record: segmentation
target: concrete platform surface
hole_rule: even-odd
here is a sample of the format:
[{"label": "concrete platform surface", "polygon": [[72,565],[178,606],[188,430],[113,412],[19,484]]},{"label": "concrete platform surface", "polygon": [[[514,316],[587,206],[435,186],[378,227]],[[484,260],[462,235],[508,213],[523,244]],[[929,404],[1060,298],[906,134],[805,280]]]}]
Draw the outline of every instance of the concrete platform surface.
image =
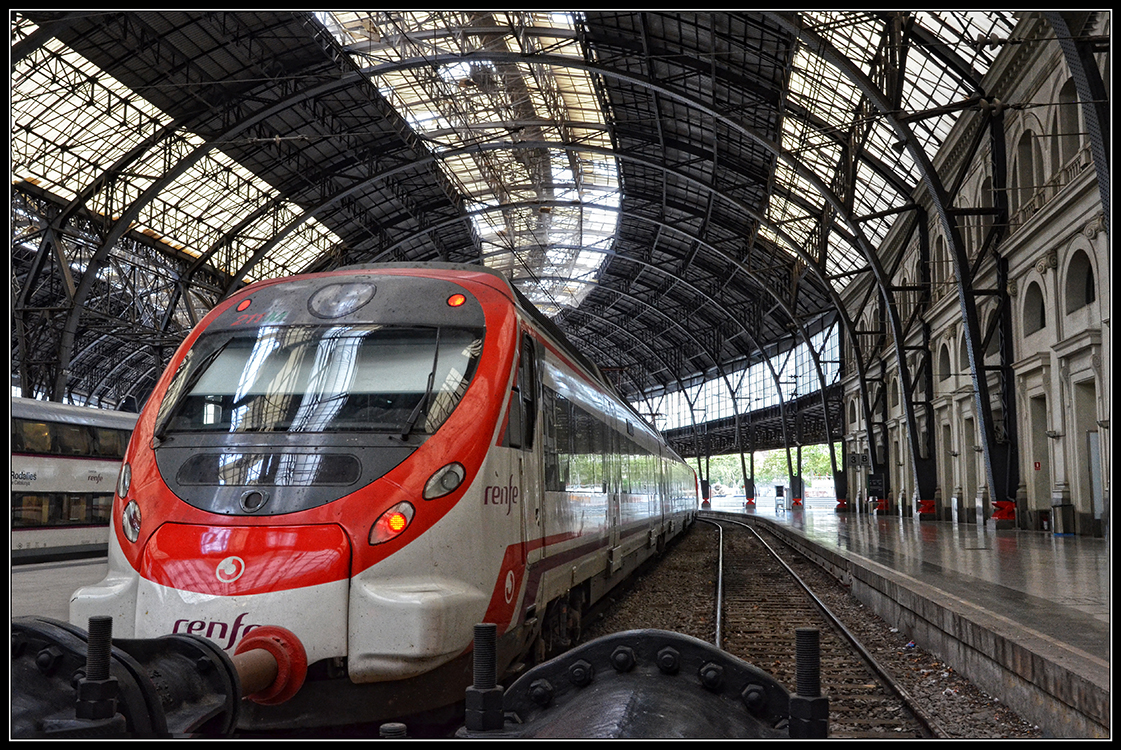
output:
[{"label": "concrete platform surface", "polygon": [[711,511],[752,517],[832,569],[866,605],[991,694],[996,696],[1056,737],[1109,737],[1110,705],[1110,549],[1108,540],[940,521],[919,521],[894,515],[836,513],[834,500],[807,500],[804,508],[788,510],[760,498],[754,509],[745,512],[743,496],[712,498]]}]

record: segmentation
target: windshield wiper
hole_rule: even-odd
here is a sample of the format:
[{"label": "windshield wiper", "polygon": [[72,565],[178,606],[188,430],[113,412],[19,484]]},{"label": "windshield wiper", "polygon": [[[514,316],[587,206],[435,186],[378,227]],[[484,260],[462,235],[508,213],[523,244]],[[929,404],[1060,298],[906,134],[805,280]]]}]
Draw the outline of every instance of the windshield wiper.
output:
[{"label": "windshield wiper", "polygon": [[163,439],[166,431],[183,400],[213,362],[233,339],[232,334],[229,338],[199,362],[198,365],[180,389],[173,403],[167,406],[166,415],[162,421],[155,426],[153,437],[155,448]]},{"label": "windshield wiper", "polygon": [[433,364],[432,368],[428,376],[426,388],[424,395],[414,408],[407,421],[401,436],[401,440],[407,440],[414,426],[422,411],[422,407],[427,411],[427,404],[432,392],[437,369],[441,328],[437,328],[436,332],[435,349]]}]

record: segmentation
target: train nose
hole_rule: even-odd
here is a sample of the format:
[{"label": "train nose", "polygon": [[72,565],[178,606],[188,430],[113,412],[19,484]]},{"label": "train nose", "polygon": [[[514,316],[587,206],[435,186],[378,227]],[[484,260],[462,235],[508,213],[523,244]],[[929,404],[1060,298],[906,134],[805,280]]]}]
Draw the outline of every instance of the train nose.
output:
[{"label": "train nose", "polygon": [[290,630],[306,650],[307,660],[314,661],[346,655],[346,629],[351,550],[348,538],[342,528],[334,524],[273,527],[215,526],[164,524],[150,537],[141,561],[136,613],[136,637],[156,637],[170,633],[191,633],[209,638],[228,651],[264,624],[278,625]]}]

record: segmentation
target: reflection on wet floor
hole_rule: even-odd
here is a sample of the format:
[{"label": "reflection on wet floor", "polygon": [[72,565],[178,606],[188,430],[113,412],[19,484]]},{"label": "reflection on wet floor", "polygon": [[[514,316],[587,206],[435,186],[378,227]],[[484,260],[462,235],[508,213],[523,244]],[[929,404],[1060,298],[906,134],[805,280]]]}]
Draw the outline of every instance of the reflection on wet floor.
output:
[{"label": "reflection on wet floor", "polygon": [[1012,529],[995,529],[983,524],[957,524],[947,521],[919,521],[894,515],[837,513],[835,500],[809,499],[802,508],[778,508],[773,498],[760,498],[753,509],[745,510],[743,496],[711,498],[711,510],[742,513],[769,518],[793,529],[822,546],[874,561],[998,616],[1014,621],[1039,633],[1103,659],[1109,659],[1109,551],[1108,540]]}]

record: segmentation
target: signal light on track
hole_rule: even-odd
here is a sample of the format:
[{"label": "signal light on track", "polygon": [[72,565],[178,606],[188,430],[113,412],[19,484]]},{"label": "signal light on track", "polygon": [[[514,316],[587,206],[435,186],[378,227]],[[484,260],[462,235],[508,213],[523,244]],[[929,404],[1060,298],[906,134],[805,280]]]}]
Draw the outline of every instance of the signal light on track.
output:
[{"label": "signal light on track", "polygon": [[450,296],[447,300],[447,304],[452,307],[458,307],[463,305],[466,301],[466,295],[459,293],[457,293]]},{"label": "signal light on track", "polygon": [[369,544],[374,545],[385,543],[399,536],[410,524],[415,512],[414,508],[408,501],[402,501],[384,512],[372,526],[369,535]]}]

